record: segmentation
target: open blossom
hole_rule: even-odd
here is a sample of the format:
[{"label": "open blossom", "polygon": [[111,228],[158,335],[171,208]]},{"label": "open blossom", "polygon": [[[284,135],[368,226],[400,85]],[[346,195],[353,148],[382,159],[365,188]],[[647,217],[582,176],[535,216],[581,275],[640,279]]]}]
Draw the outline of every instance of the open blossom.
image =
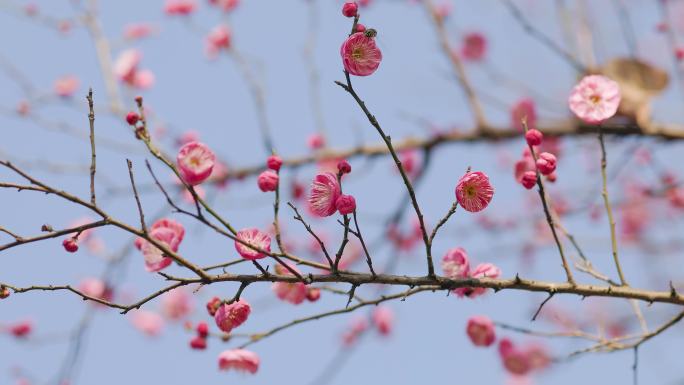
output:
[{"label": "open blossom", "polygon": [[158,314],[154,312],[140,309],[142,310],[136,310],[132,315],[131,321],[134,327],[146,335],[152,337],[158,336],[161,332],[164,325],[164,321],[162,317]]},{"label": "open blossom", "polygon": [[259,175],[257,179],[257,183],[259,188],[262,192],[266,192],[275,191],[278,185],[279,179],[278,174],[270,170],[266,170]]},{"label": "open blossom", "polygon": [[[494,279],[499,278],[501,274],[501,270],[496,266],[490,263],[483,263],[476,266],[474,270],[471,273],[471,277],[479,279],[482,278],[487,278]],[[473,298],[477,296],[481,295],[485,293],[487,289],[483,288],[472,288],[470,292],[466,294],[468,297]]]},{"label": "open blossom", "polygon": [[54,85],[54,91],[58,96],[66,98],[72,96],[76,91],[79,88],[80,82],[78,78],[72,75],[67,75],[62,77],[55,80]]},{"label": "open blossom", "polygon": [[382,59],[382,53],[375,43],[374,34],[370,29],[363,32],[357,32],[351,35],[342,45],[340,50],[345,70],[352,75],[359,76],[367,76],[373,74],[379,66]]},{"label": "open blossom", "polygon": [[252,374],[256,373],[258,370],[260,361],[259,356],[252,352],[242,349],[235,349],[231,350],[226,350],[219,355],[219,360],[218,362],[220,370],[234,370],[244,372],[248,372]]},{"label": "open blossom", "polygon": [[599,75],[590,75],[583,78],[573,89],[568,100],[569,106],[572,111],[577,117],[586,122],[592,124],[598,124],[612,117],[617,111],[621,98],[620,90],[618,83],[605,76]]},{"label": "open blossom", "polygon": [[445,276],[452,279],[464,278],[468,276],[469,272],[469,259],[466,251],[462,248],[452,248],[442,257],[441,266]]},{"label": "open blossom", "polygon": [[190,142],[181,147],[177,156],[177,162],[181,177],[184,181],[190,185],[196,185],[201,183],[207,179],[211,175],[216,159],[215,154],[211,151],[207,145],[199,142]]},{"label": "open blossom", "polygon": [[[307,297],[308,291],[306,285],[302,282],[296,281],[298,282],[276,282],[272,284],[272,290],[280,300],[296,305],[301,304]],[[289,270],[278,264],[275,268],[276,273],[280,275],[293,275]],[[298,271],[294,266],[288,265],[293,269],[298,272]]]},{"label": "open blossom", "polygon": [[138,66],[142,58],[142,54],[139,50],[135,49],[128,49],[119,54],[119,55],[114,63],[113,70],[116,77],[123,81],[132,81]]},{"label": "open blossom", "polygon": [[227,333],[244,323],[248,319],[251,309],[249,303],[241,299],[230,304],[224,304],[219,307],[214,316],[216,324],[219,328],[221,330]]},{"label": "open blossom", "polygon": [[520,131],[524,131],[522,123],[522,119],[525,118],[526,119],[528,130],[536,129],[537,116],[536,111],[536,106],[533,100],[528,98],[520,99],[516,104],[514,104],[511,110],[511,115],[512,125]]},{"label": "open blossom", "polygon": [[494,194],[494,190],[487,175],[481,172],[467,172],[459,181],[456,187],[456,197],[458,202],[466,211],[473,212],[479,212],[488,206]]},{"label": "open blossom", "polygon": [[196,2],[193,0],[167,0],[165,4],[164,10],[167,15],[188,15],[193,12],[196,8]]},{"label": "open blossom", "polygon": [[556,170],[557,162],[556,158],[553,154],[546,152],[542,152],[539,156],[536,163],[537,167],[542,175],[548,175],[552,173]]},{"label": "open blossom", "polygon": [[339,183],[335,174],[328,172],[316,175],[312,184],[308,200],[310,211],[314,214],[321,217],[326,217],[335,213],[337,200],[341,194],[341,189]]},{"label": "open blossom", "polygon": [[472,316],[468,321],[466,330],[467,334],[471,341],[476,346],[481,346],[485,347],[493,344],[496,338],[495,333],[495,328],[493,322],[487,316]]},{"label": "open blossom", "polygon": [[[247,228],[237,232],[236,237],[240,240],[261,250],[268,252],[270,252],[271,242],[271,237],[267,234],[255,228]],[[249,247],[242,243],[235,241],[235,247],[242,258],[249,260],[254,260],[266,257],[266,254]]]},{"label": "open blossom", "polygon": [[380,334],[386,336],[390,334],[392,330],[394,322],[394,314],[391,309],[385,306],[379,306],[374,310],[372,314],[372,318],[374,325]]},{"label": "open blossom", "polygon": [[166,318],[173,320],[179,320],[189,316],[193,309],[193,303],[192,296],[187,291],[182,288],[177,288],[164,294],[161,299],[162,313]]},{"label": "open blossom", "polygon": [[486,51],[487,46],[487,42],[485,37],[480,33],[476,32],[472,32],[466,34],[463,39],[461,50],[461,54],[464,59],[472,61],[478,61],[483,59]]},{"label": "open blossom", "polygon": [[[177,252],[180,244],[184,237],[185,231],[182,224],[171,219],[160,219],[153,224],[149,230],[149,236],[165,246],[173,252]],[[162,251],[150,242],[139,237],[135,242],[135,246],[142,252],[145,259],[146,269],[151,272],[159,271],[171,264],[172,259],[164,255]]]}]

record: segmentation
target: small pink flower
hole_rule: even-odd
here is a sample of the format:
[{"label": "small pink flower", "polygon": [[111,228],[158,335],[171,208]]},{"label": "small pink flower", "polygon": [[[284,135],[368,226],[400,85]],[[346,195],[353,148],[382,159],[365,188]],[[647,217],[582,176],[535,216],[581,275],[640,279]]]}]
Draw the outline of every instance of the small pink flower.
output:
[{"label": "small pink flower", "polygon": [[106,284],[103,280],[96,278],[85,278],[79,283],[78,289],[85,294],[89,296],[107,301],[111,300],[112,296],[112,292],[110,288],[108,288]]},{"label": "small pink flower", "polygon": [[367,76],[373,74],[379,66],[382,59],[382,55],[380,50],[376,45],[371,29],[364,32],[357,32],[351,35],[342,45],[340,50],[345,70],[351,74],[357,76]]},{"label": "small pink flower", "polygon": [[313,214],[322,217],[326,217],[335,213],[337,200],[341,194],[341,189],[339,183],[335,174],[328,172],[315,175],[311,188],[308,201],[310,210]]},{"label": "small pink flower", "polygon": [[257,183],[259,188],[262,192],[266,192],[275,191],[277,188],[279,180],[278,174],[270,170],[266,170],[259,175],[257,179]]},{"label": "small pink flower", "polygon": [[17,338],[26,338],[33,330],[33,322],[29,320],[24,320],[26,321],[21,321],[14,324],[8,325],[7,329],[10,334]]},{"label": "small pink flower", "polygon": [[209,0],[209,4],[217,6],[222,10],[225,12],[229,12],[235,9],[239,4],[239,0]]},{"label": "small pink flower", "polygon": [[62,245],[65,250],[66,251],[70,253],[75,253],[79,248],[77,239],[72,237],[68,237],[70,238],[65,238],[62,243]]},{"label": "small pink flower", "polygon": [[249,303],[241,299],[230,304],[224,304],[219,307],[214,316],[216,324],[219,328],[221,330],[227,333],[230,333],[232,329],[236,328],[242,324],[248,319],[251,309]]},{"label": "small pink flower", "polygon": [[164,325],[164,321],[162,317],[157,313],[145,310],[136,310],[133,314],[131,320],[134,327],[146,335],[152,337],[158,336],[161,332]]},{"label": "small pink flower", "polygon": [[[149,236],[164,245],[173,252],[177,252],[179,246],[183,239],[185,231],[181,224],[171,219],[161,219],[156,222],[150,227]],[[147,271],[154,272],[162,270],[171,264],[172,259],[164,255],[162,251],[151,243],[144,239],[138,237],[134,245],[142,252],[145,259],[146,267]]]},{"label": "small pink flower", "polygon": [[307,145],[310,149],[314,150],[319,149],[325,146],[325,141],[324,137],[320,134],[319,133],[315,133],[310,135],[307,139]]},{"label": "small pink flower", "polygon": [[342,13],[345,17],[349,17],[350,18],[356,16],[358,12],[358,5],[354,2],[347,2],[343,4]]},{"label": "small pink flower", "polygon": [[215,154],[205,144],[198,142],[190,142],[181,147],[177,156],[177,163],[179,168],[180,174],[184,181],[190,185],[196,185],[201,183],[207,179],[211,174],[216,160]]},{"label": "small pink flower", "polygon": [[343,159],[339,161],[338,160],[337,166],[338,172],[342,174],[347,174],[351,173],[352,169],[351,165],[349,164],[347,160]]},{"label": "small pink flower", "polygon": [[275,171],[279,171],[283,163],[282,159],[278,156],[276,155],[272,155],[268,158],[266,163],[268,168]]},{"label": "small pink flower", "polygon": [[129,24],[124,27],[123,35],[125,39],[129,40],[140,39],[144,38],[150,35],[154,32],[154,28],[150,24],[144,23],[137,23],[135,24]]},{"label": "small pink flower", "polygon": [[537,175],[535,171],[525,171],[520,179],[520,183],[527,189],[531,189],[536,185],[537,181]]},{"label": "small pink flower", "polygon": [[128,124],[132,126],[135,126],[140,119],[140,116],[136,113],[131,111],[126,115],[125,119]]},{"label": "small pink flower", "polygon": [[536,129],[537,116],[536,111],[536,106],[533,100],[528,98],[519,100],[512,108],[511,111],[511,115],[512,125],[520,131],[524,131],[522,124],[522,119],[526,118],[528,129]]},{"label": "small pink flower", "polygon": [[321,290],[318,288],[307,288],[306,297],[307,300],[311,302],[315,302],[319,300],[321,296]]},{"label": "small pink flower", "polygon": [[57,95],[64,98],[72,96],[76,91],[79,88],[80,82],[78,78],[72,75],[67,75],[62,77],[55,80],[54,85],[54,90]]},{"label": "small pink flower", "polygon": [[207,344],[206,337],[202,337],[198,335],[193,338],[190,342],[190,346],[192,349],[199,350],[203,350],[207,348]]},{"label": "small pink flower", "polygon": [[520,376],[525,375],[532,369],[528,354],[516,347],[510,339],[505,338],[500,341],[498,349],[499,350],[499,354],[503,362],[504,367],[509,373]]},{"label": "small pink flower", "polygon": [[115,76],[120,80],[129,83],[133,81],[139,64],[142,58],[142,53],[136,49],[129,49],[124,51],[119,55],[114,63],[113,70]]},{"label": "small pink flower", "polygon": [[527,355],[528,361],[532,370],[541,370],[547,368],[551,363],[551,358],[548,352],[544,346],[539,344],[533,343],[524,348],[524,353]]},{"label": "small pink flower", "polygon": [[621,98],[620,91],[618,83],[602,75],[590,75],[583,78],[573,89],[568,100],[570,109],[579,118],[589,124],[598,124],[612,117],[617,111]]},{"label": "small pink flower", "polygon": [[394,320],[394,314],[390,308],[383,306],[379,306],[373,311],[372,315],[372,319],[375,326],[380,334],[384,336],[388,336],[391,332],[393,328]]},{"label": "small pink flower", "polygon": [[[476,266],[474,270],[472,271],[470,277],[478,279],[485,278],[494,279],[499,278],[501,274],[501,270],[496,266],[490,263],[484,263]],[[486,292],[487,288],[471,288],[469,292],[464,294],[471,298],[473,298],[482,295]]]},{"label": "small pink flower", "polygon": [[193,303],[191,295],[187,291],[182,288],[177,288],[164,294],[161,299],[162,313],[166,318],[173,320],[179,320],[188,317],[193,309]]},{"label": "small pink flower", "polygon": [[[526,154],[519,160],[515,164],[514,171],[514,175],[517,182],[521,183],[524,176],[526,172],[530,171],[534,172],[536,168],[536,165],[533,158],[530,154]],[[536,172],[535,174],[535,183],[536,181]]]},{"label": "small pink flower", "polygon": [[195,1],[191,0],[167,0],[165,4],[164,10],[167,15],[179,15],[186,16],[190,14],[195,11],[197,5]]},{"label": "small pink flower", "polygon": [[206,38],[206,48],[207,53],[211,58],[217,54],[222,50],[226,50],[230,48],[231,44],[231,33],[227,26],[223,25],[219,25],[210,31]]},{"label": "small pink flower", "polygon": [[242,349],[235,349],[231,350],[226,350],[219,355],[219,360],[218,362],[220,370],[236,370],[253,374],[257,372],[259,367],[260,361],[259,357],[253,352]]},{"label": "small pink flower", "polygon": [[466,211],[473,212],[478,212],[486,208],[490,203],[494,193],[494,190],[490,183],[488,176],[481,172],[469,172],[460,179],[456,187],[456,197],[458,202]]},{"label": "small pink flower", "polygon": [[155,76],[153,72],[149,70],[144,69],[142,70],[136,71],[135,75],[132,80],[131,86],[141,90],[145,90],[151,88],[155,81]]},{"label": "small pink flower", "polygon": [[213,297],[205,304],[208,313],[213,317],[214,317],[216,312],[220,306],[221,306],[222,302],[219,297]]},{"label": "small pink flower", "polygon": [[554,172],[556,168],[557,164],[556,158],[553,154],[546,152],[542,152],[539,156],[536,163],[537,167],[542,175],[548,175]]},{"label": "small pink flower", "polygon": [[272,289],[273,291],[279,299],[292,304],[295,305],[301,304],[307,297],[307,288],[305,284],[301,282],[276,282],[272,284]]},{"label": "small pink flower", "polygon": [[337,209],[341,215],[345,215],[352,214],[356,209],[356,205],[355,198],[350,195],[340,195],[337,199],[335,205]]},{"label": "small pink flower", "polygon": [[469,271],[469,259],[466,251],[462,248],[452,248],[442,257],[441,266],[445,276],[452,279],[456,279],[468,277]]},{"label": "small pink flower", "polygon": [[537,146],[541,144],[543,139],[543,135],[539,130],[533,129],[529,129],[525,135],[526,142],[531,146]]},{"label": "small pink flower", "polygon": [[[247,228],[237,232],[236,237],[240,240],[261,250],[268,252],[270,252],[271,242],[271,237],[267,234],[255,228]],[[242,258],[249,260],[257,260],[266,257],[266,254],[251,248],[235,240],[235,247]]]},{"label": "small pink flower", "polygon": [[467,329],[466,328],[467,334],[471,341],[476,346],[482,346],[484,347],[491,346],[494,342],[496,338],[495,333],[495,328],[493,323],[487,316],[473,316],[468,320]]},{"label": "small pink flower", "polygon": [[480,33],[476,32],[467,33],[464,37],[461,50],[461,54],[464,59],[472,61],[479,61],[483,59],[486,51],[487,46],[487,42],[485,37]]}]

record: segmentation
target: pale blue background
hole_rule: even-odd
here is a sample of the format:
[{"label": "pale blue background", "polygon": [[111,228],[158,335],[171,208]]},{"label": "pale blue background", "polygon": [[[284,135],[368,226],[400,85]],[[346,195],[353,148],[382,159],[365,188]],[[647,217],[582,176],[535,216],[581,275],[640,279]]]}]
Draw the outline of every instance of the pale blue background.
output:
[{"label": "pale blue background", "polygon": [[[265,161],[252,101],[235,65],[227,56],[211,62],[204,55],[203,36],[195,31],[210,29],[220,21],[219,13],[203,2],[190,27],[181,21],[163,16],[163,1],[100,1],[102,21],[107,35],[115,40],[127,22],[150,21],[159,27],[158,35],[134,44],[145,52],[142,67],[154,70],[157,82],[144,98],[173,134],[195,128],[212,148],[235,168]],[[353,102],[333,81],[342,78],[338,48],[349,28],[349,20],[340,15],[341,1],[316,1],[318,29],[310,30],[306,0],[246,0],[230,18],[236,47],[253,62],[262,62],[269,119],[277,149],[285,157],[306,154],[306,137],[315,131],[303,47],[308,33],[316,33],[315,64],[320,72],[320,99],[332,147],[343,148],[380,139]],[[256,377],[217,372],[216,356],[229,346],[212,339],[208,351],[196,352],[186,347],[191,336],[178,325],[168,325],[161,339],[142,338],[126,318],[111,310],[97,312],[85,339],[73,384],[170,383],[310,383],[339,351],[341,334],[354,315],[342,315],[288,330],[251,347],[263,360]],[[466,318],[476,313],[521,326],[553,330],[549,323],[528,321],[544,295],[504,292],[474,301],[423,294],[390,305],[397,315],[396,330],[388,340],[371,333],[348,359],[331,384],[505,383],[507,377],[494,349],[474,349],[464,334]],[[357,89],[393,139],[427,133],[413,118],[424,118],[441,127],[469,128],[472,118],[423,8],[408,1],[378,1],[363,13],[362,23],[377,29],[384,60],[376,75],[354,81]],[[434,152],[432,167],[417,193],[429,223],[435,223],[451,205],[455,183],[468,165],[491,175],[497,193],[487,215],[520,223],[518,228],[486,232],[476,225],[476,216],[459,211],[434,244],[438,257],[449,247],[465,246],[475,263],[489,261],[499,264],[507,278],[519,272],[523,277],[564,280],[555,248],[546,242],[532,260],[520,257],[523,241],[537,237],[528,217],[542,218],[537,196],[514,183],[510,162],[522,151],[523,141],[498,145],[466,144],[443,146]],[[497,125],[509,124],[507,106],[521,96],[538,96],[542,120],[568,117],[565,101],[576,75],[570,66],[523,32],[499,1],[460,1],[455,1],[448,27],[455,43],[462,31],[479,30],[489,38],[487,65],[527,88],[517,88],[489,78],[487,70],[470,65],[468,69],[477,89],[501,101],[485,101],[486,116]],[[55,78],[72,72],[82,80],[73,104],[51,101],[36,111],[44,118],[68,123],[85,135],[88,129],[82,96],[91,84],[98,108],[105,108],[105,92],[90,39],[80,26],[65,37],[9,11],[0,13],[0,54],[29,76],[38,89],[49,92]],[[29,317],[36,321],[35,339],[19,343],[4,335],[0,336],[0,383],[14,384],[12,367],[23,367],[38,383],[53,382],[69,346],[61,336],[80,320],[88,305],[69,293],[37,293],[17,295],[0,303],[1,324]],[[89,148],[85,140],[45,130],[10,113],[23,96],[20,88],[4,72],[0,74],[1,150],[48,182],[86,198]],[[77,284],[82,277],[99,275],[106,263],[84,251],[66,254],[57,239],[2,252],[0,280],[22,286],[34,284]],[[101,205],[134,225],[137,220],[124,159],[133,159],[139,184],[148,185],[152,181],[144,169],[142,144],[134,140],[123,120],[99,113],[96,124],[99,143],[108,138],[126,144],[131,150],[98,147],[98,177]],[[681,213],[672,212],[649,228],[650,246],[673,245],[668,251],[620,246],[627,276],[634,285],[664,290],[668,280],[681,277]],[[363,229],[369,239],[377,240],[382,218],[402,199],[403,187],[387,157],[369,163],[353,160],[354,172],[344,189],[356,195]],[[1,224],[23,235],[37,234],[43,222],[61,228],[86,212],[57,199],[36,194],[3,191],[0,200]],[[537,384],[631,384],[632,352],[620,352],[561,363],[533,379]],[[565,143],[557,187],[574,203],[600,202],[596,140],[592,137]],[[253,315],[240,332],[259,332],[292,319],[343,306],[347,298],[325,294],[319,303],[295,307],[275,301],[267,285],[252,285],[243,295],[253,303]],[[214,206],[237,227],[267,226],[271,219],[270,195],[257,193],[254,179],[247,179],[213,195]],[[682,384],[680,325],[640,350],[641,384]],[[654,31],[659,16],[656,1],[626,0],[637,34],[641,55],[671,70],[672,64],[665,38]],[[180,253],[202,266],[235,258],[232,244],[183,217],[177,217],[189,229]],[[628,54],[612,1],[589,3],[599,60]],[[613,276],[606,222],[589,222],[585,212],[565,220],[599,269]],[[115,274],[123,291],[139,297],[164,285],[159,278],[143,271],[141,255],[133,252]],[[590,321],[597,310],[633,321],[628,303],[558,296],[550,302]],[[562,37],[552,1],[517,1],[537,27],[562,44]],[[634,138],[609,143],[611,165],[628,160],[627,173],[657,187],[655,173],[630,159]],[[657,118],[681,123],[681,90],[675,85],[655,104]],[[417,275],[425,273],[423,254],[389,255],[386,246],[373,255],[379,267],[390,258],[401,258],[398,272]],[[232,296],[236,285],[213,285],[198,294],[195,321],[208,318],[202,308],[209,295]],[[682,160],[680,143],[655,146],[658,164],[676,166]],[[42,12],[58,18],[74,14],[69,1],[37,1]],[[112,251],[133,240],[115,229],[97,230]],[[145,190],[142,201],[149,217],[165,203],[158,191]],[[562,356],[587,344],[564,340],[549,343],[554,354]],[[676,310],[666,306],[654,306],[647,311],[651,327]],[[339,229],[332,218],[311,223],[337,242]],[[52,174],[38,161],[81,166],[76,172]],[[293,236],[305,234],[284,207],[283,225]],[[301,180],[308,180],[316,169],[309,167],[297,171]],[[370,299],[376,289],[363,287],[358,293]],[[123,192],[105,195],[106,186],[119,186]],[[614,199],[620,200],[620,184],[612,184]],[[153,162],[161,178],[168,179],[160,164]],[[2,180],[19,180],[3,169]],[[664,213],[665,206],[653,206],[654,215]],[[523,342],[524,336],[501,332]]]}]

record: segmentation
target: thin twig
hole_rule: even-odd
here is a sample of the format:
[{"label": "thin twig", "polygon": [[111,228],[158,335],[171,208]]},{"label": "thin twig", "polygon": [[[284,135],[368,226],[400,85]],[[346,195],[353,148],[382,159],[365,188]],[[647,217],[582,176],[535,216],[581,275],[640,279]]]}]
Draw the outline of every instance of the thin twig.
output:
[{"label": "thin twig", "polygon": [[86,98],[88,102],[89,110],[88,117],[89,121],[90,133],[91,158],[90,173],[90,192],[91,198],[90,200],[91,204],[96,205],[95,181],[96,167],[96,156],[95,133],[95,129],[94,124],[95,118],[93,96],[93,92],[91,87]]},{"label": "thin twig", "polygon": [[141,224],[141,228],[144,233],[148,233],[146,225],[144,214],[135,182],[132,167],[132,162],[128,159],[126,159],[129,173],[129,176],[131,184],[138,210]]}]

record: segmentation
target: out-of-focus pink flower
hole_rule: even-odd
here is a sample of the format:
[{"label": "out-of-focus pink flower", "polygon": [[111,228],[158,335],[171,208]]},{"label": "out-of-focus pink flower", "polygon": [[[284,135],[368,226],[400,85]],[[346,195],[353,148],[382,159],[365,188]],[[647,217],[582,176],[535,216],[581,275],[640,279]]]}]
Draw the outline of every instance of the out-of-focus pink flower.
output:
[{"label": "out-of-focus pink flower", "polygon": [[342,174],[347,174],[351,173],[352,169],[352,168],[348,161],[344,159],[343,159],[339,161],[338,160],[337,166],[338,172]]},{"label": "out-of-focus pink flower", "polygon": [[[81,281],[78,287],[78,290],[91,297],[96,298],[107,301],[110,301],[112,298],[112,291],[103,280],[96,278],[86,278]],[[98,303],[94,302],[92,303],[99,305]]]},{"label": "out-of-focus pink flower", "polygon": [[382,59],[382,53],[375,43],[374,34],[369,30],[362,32],[357,32],[351,35],[342,45],[340,51],[345,70],[352,75],[359,76],[367,76],[373,74],[378,68]]},{"label": "out-of-focus pink flower", "polygon": [[24,100],[22,100],[17,104],[16,111],[20,116],[26,116],[30,114],[31,110],[31,106],[28,101]]},{"label": "out-of-focus pink flower", "polygon": [[219,297],[213,297],[206,303],[206,308],[209,314],[213,317],[214,317],[216,312],[220,306],[221,306],[222,302]]},{"label": "out-of-focus pink flower", "polygon": [[526,117],[527,125],[528,129],[536,129],[537,118],[536,109],[536,105],[533,100],[528,98],[525,98],[520,100],[514,104],[511,110],[511,121],[512,125],[520,131],[523,131],[524,129],[522,125],[522,119]]},{"label": "out-of-focus pink flower", "polygon": [[128,49],[119,54],[119,55],[114,63],[113,70],[116,77],[125,82],[132,82],[139,64],[142,59],[142,53],[136,49]]},{"label": "out-of-focus pink flower", "polygon": [[526,172],[531,171],[535,174],[535,178],[534,179],[536,183],[536,174],[534,172],[536,168],[536,165],[532,156],[528,153],[527,155],[523,155],[523,157],[515,163],[514,172],[514,176],[517,182],[522,183],[522,179]]},{"label": "out-of-focus pink flower", "polygon": [[150,70],[145,69],[137,71],[136,72],[131,85],[136,88],[143,90],[149,89],[153,86],[155,81],[155,77],[154,73]]},{"label": "out-of-focus pink flower", "polygon": [[207,145],[199,142],[190,142],[181,147],[177,156],[177,162],[180,174],[184,181],[190,185],[196,185],[201,183],[207,179],[211,175],[216,159],[215,155]]},{"label": "out-of-focus pink flower", "polygon": [[534,344],[530,344],[523,349],[527,357],[529,363],[532,370],[541,370],[547,368],[551,363],[551,358],[548,352],[544,346],[536,343],[532,343]]},{"label": "out-of-focus pink flower", "polygon": [[[271,242],[271,237],[265,233],[256,228],[247,228],[237,232],[236,237],[240,240],[263,251],[270,252]],[[253,249],[235,240],[235,247],[242,258],[249,260],[254,260],[266,257],[266,254]]]},{"label": "out-of-focus pink flower", "polygon": [[[162,244],[175,253],[183,239],[185,231],[181,224],[171,219],[162,219],[157,221],[150,227],[149,232],[150,237]],[[151,272],[159,271],[165,268],[171,264],[172,259],[164,255],[163,251],[156,247],[155,245],[144,239],[138,237],[134,245],[142,252],[145,259],[146,269]]]},{"label": "out-of-focus pink flower", "polygon": [[313,150],[319,149],[325,146],[325,140],[323,136],[321,134],[317,133],[312,133],[307,139],[307,147],[308,147]]},{"label": "out-of-focus pink flower", "polygon": [[492,320],[485,316],[474,316],[469,318],[467,325],[466,332],[472,343],[476,346],[481,346],[486,347],[492,345],[496,338],[495,331],[495,327]]},{"label": "out-of-focus pink flower", "polygon": [[190,14],[196,10],[197,5],[194,0],[167,0],[165,4],[164,11],[169,16],[178,15],[186,16]]},{"label": "out-of-focus pink flower", "polygon": [[253,352],[242,349],[234,349],[232,350],[226,350],[220,354],[218,362],[220,370],[234,370],[242,372],[247,372],[253,374],[257,372],[259,367],[260,361],[259,357]]},{"label": "out-of-focus pink flower", "polygon": [[[501,270],[496,266],[490,263],[483,263],[476,266],[474,270],[472,270],[469,276],[476,279],[487,278],[494,279],[498,278],[501,274]],[[482,295],[486,293],[487,288],[475,287],[464,287],[462,288],[458,288],[452,291],[454,293],[460,297],[464,297],[475,298]]]},{"label": "out-of-focus pink flower", "polygon": [[73,96],[73,95],[79,87],[80,83],[79,79],[75,76],[71,75],[66,75],[55,80],[54,85],[54,92],[59,96],[64,98]]},{"label": "out-of-focus pink flower", "polygon": [[306,297],[307,300],[311,302],[315,302],[319,300],[321,296],[321,290],[318,288],[307,288]]},{"label": "out-of-focus pink flower", "polygon": [[206,49],[207,55],[211,58],[215,56],[222,50],[228,50],[231,45],[231,32],[227,26],[223,25],[219,25],[210,31],[206,38]]},{"label": "out-of-focus pink flower", "polygon": [[405,172],[410,176],[408,177],[414,178],[418,173],[420,169],[420,161],[418,152],[415,150],[406,150],[401,152],[399,156],[403,167]]},{"label": "out-of-focus pink flower", "polygon": [[243,324],[248,318],[251,311],[251,308],[248,302],[241,299],[230,304],[224,304],[219,307],[214,316],[216,324],[219,328],[221,330],[227,333],[231,333],[231,330]]},{"label": "out-of-focus pink flower", "polygon": [[605,76],[599,75],[590,75],[583,78],[573,89],[568,99],[569,107],[576,116],[582,120],[590,124],[598,124],[612,117],[617,111],[621,98],[620,89],[618,83]]},{"label": "out-of-focus pink flower", "polygon": [[33,322],[29,320],[23,320],[25,321],[20,321],[13,324],[7,326],[8,332],[13,336],[17,338],[26,338],[32,332],[33,328]]},{"label": "out-of-focus pink flower", "polygon": [[533,188],[537,182],[537,175],[535,171],[525,171],[520,179],[520,183],[528,190]]},{"label": "out-of-focus pink flower", "polygon": [[459,247],[451,249],[444,255],[441,262],[441,266],[445,276],[452,279],[466,278],[469,273],[469,259],[465,250]]},{"label": "out-of-focus pink flower", "polygon": [[356,209],[356,202],[354,197],[350,195],[345,195],[343,194],[338,197],[335,204],[337,209],[341,215],[348,215],[353,213]]},{"label": "out-of-focus pink flower", "polygon": [[239,4],[239,0],[209,0],[210,5],[218,6],[218,7],[225,12],[229,12],[234,10]]},{"label": "out-of-focus pink flower", "polygon": [[[301,282],[276,282],[272,284],[272,289],[278,298],[286,302],[296,305],[301,304],[306,299],[308,290],[306,285]],[[275,268],[276,273],[280,275],[293,275],[288,269],[278,264]],[[298,269],[291,265],[287,265],[291,268],[299,273]]]},{"label": "out-of-focus pink flower", "polygon": [[147,23],[137,23],[133,24],[129,24],[124,27],[123,33],[123,37],[128,40],[141,39],[146,37],[152,34],[154,30],[153,26]]},{"label": "out-of-focus pink flower", "polygon": [[199,350],[203,350],[207,348],[207,344],[206,337],[203,337],[198,335],[193,338],[190,342],[190,346],[192,349]]},{"label": "out-of-focus pink flower", "polygon": [[552,173],[556,170],[557,162],[556,158],[553,154],[546,152],[542,152],[537,159],[536,165],[542,175],[548,175]]},{"label": "out-of-focus pink flower", "polygon": [[164,326],[164,321],[162,317],[158,314],[154,312],[142,309],[135,311],[132,315],[131,320],[134,327],[146,335],[151,337],[155,337],[159,335],[162,331]]},{"label": "out-of-focus pink flower", "polygon": [[328,172],[316,175],[311,186],[311,189],[308,200],[310,211],[314,214],[321,217],[326,217],[335,213],[337,200],[341,194],[341,189],[339,183],[335,174]]},{"label": "out-of-focus pink flower", "polygon": [[162,313],[166,318],[173,320],[180,320],[189,316],[193,309],[193,303],[192,296],[187,291],[182,288],[177,288],[164,294],[161,299]]},{"label": "out-of-focus pink flower", "polygon": [[357,317],[352,320],[348,330],[342,335],[342,341],[344,346],[350,346],[357,340],[358,336],[367,330],[369,326],[368,320],[363,317]]},{"label": "out-of-focus pink flower", "polygon": [[274,191],[278,188],[279,177],[277,173],[270,170],[266,170],[261,173],[257,178],[257,182],[259,189],[263,192],[269,192]]},{"label": "out-of-focus pink flower", "polygon": [[381,335],[388,336],[391,332],[393,328],[394,320],[394,314],[391,309],[385,306],[379,306],[374,310],[372,314],[372,318],[374,325],[378,331]]},{"label": "out-of-focus pink flower", "polygon": [[488,176],[481,172],[468,172],[458,182],[455,190],[458,203],[467,211],[472,212],[479,212],[488,206],[494,194],[494,189],[490,183]]},{"label": "out-of-focus pink flower", "polygon": [[461,50],[461,54],[464,59],[471,61],[479,61],[483,59],[486,52],[487,44],[486,39],[484,35],[478,32],[471,32],[464,35]]}]

